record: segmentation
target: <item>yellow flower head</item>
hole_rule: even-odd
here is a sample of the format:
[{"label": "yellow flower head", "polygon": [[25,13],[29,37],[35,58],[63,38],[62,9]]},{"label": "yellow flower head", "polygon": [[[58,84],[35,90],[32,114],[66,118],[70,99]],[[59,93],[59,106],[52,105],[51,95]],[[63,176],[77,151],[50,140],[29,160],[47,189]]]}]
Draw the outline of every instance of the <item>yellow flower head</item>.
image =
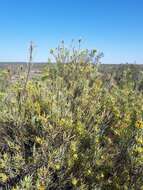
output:
[{"label": "yellow flower head", "polygon": [[55,167],[56,170],[60,170],[61,167],[60,164],[56,164]]},{"label": "yellow flower head", "polygon": [[38,190],[45,190],[46,189],[44,185],[40,185]]},{"label": "yellow flower head", "polygon": [[77,150],[77,142],[72,142],[70,148],[71,146],[71,150],[74,152],[78,151]]},{"label": "yellow flower head", "polygon": [[92,175],[90,174],[92,173],[90,169],[88,169],[87,172],[88,175]]},{"label": "yellow flower head", "polygon": [[142,137],[138,137],[138,139],[136,136],[136,142],[139,144],[143,145],[143,138]]},{"label": "yellow flower head", "polygon": [[76,186],[78,181],[77,180],[75,177],[73,178],[72,179],[72,183],[75,187]]},{"label": "yellow flower head", "polygon": [[42,144],[44,143],[44,139],[39,137],[36,137],[35,141],[37,142],[35,143]]},{"label": "yellow flower head", "polygon": [[139,129],[143,129],[143,121],[140,120],[136,121],[135,126],[135,127]]},{"label": "yellow flower head", "polygon": [[78,155],[75,153],[74,155],[73,153],[73,157],[76,161],[78,159]]},{"label": "yellow flower head", "polygon": [[8,178],[8,176],[6,174],[2,173],[0,173],[0,179],[2,182],[6,182]]},{"label": "yellow flower head", "polygon": [[39,115],[41,111],[41,109],[40,104],[37,102],[36,101],[34,105],[35,110]]}]

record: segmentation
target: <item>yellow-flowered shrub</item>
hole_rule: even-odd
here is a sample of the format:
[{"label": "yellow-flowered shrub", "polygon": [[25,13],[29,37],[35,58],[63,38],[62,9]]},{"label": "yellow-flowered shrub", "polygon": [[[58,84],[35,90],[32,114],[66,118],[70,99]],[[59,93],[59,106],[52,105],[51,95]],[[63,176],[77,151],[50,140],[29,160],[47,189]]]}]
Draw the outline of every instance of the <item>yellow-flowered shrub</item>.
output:
[{"label": "yellow-flowered shrub", "polygon": [[[143,76],[139,72],[140,80],[133,80],[134,74],[133,70],[124,69],[117,72],[111,71],[103,72],[102,67],[95,61],[98,56],[96,51],[80,50],[73,53],[63,46],[63,41],[61,47],[51,51],[52,55],[56,58],[56,64],[48,64],[43,70],[41,76],[33,79],[30,77],[25,85],[25,73],[22,73],[16,80],[12,82],[8,80],[4,87],[0,81],[0,189],[11,189],[48,190],[74,189],[93,190],[97,189],[102,190],[116,190],[125,189],[136,190],[142,187],[143,172],[142,168],[143,164],[143,96],[141,87]],[[4,77],[9,77],[4,74],[0,79],[4,80]]]}]

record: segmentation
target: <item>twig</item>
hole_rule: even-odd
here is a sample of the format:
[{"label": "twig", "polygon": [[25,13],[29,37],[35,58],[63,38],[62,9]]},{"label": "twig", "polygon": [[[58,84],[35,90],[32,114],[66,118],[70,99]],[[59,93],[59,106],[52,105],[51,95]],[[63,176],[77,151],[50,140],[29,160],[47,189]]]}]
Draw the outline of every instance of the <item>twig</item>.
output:
[{"label": "twig", "polygon": [[34,46],[32,40],[30,43],[29,51],[29,55],[28,68],[27,74],[25,82],[24,89],[25,90],[28,82],[31,69],[31,67],[33,59],[33,54]]}]

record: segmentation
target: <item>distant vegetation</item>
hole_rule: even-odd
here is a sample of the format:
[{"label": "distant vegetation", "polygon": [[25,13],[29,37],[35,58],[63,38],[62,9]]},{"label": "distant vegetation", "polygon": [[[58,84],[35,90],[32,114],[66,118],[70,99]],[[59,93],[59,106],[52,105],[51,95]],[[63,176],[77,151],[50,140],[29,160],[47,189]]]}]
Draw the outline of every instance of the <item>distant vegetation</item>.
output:
[{"label": "distant vegetation", "polygon": [[143,73],[137,66],[131,65],[119,66],[118,69],[106,66],[100,64],[100,59],[103,55],[95,50],[81,50],[79,40],[79,48],[66,49],[63,41],[56,49],[51,50],[51,54],[55,59],[56,64],[49,63],[43,67],[38,75],[31,74],[31,59],[28,66],[28,71],[21,66],[16,66],[16,70],[6,69],[1,69],[0,74],[0,189],[25,190],[82,190],[143,190],[143,86]]}]

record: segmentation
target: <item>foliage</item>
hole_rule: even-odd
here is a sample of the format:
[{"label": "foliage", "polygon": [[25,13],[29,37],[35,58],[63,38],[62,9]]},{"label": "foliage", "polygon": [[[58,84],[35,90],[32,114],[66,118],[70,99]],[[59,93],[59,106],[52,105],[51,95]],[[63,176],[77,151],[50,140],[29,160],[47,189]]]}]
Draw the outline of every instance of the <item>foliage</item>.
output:
[{"label": "foliage", "polygon": [[[70,189],[93,190],[97,189],[102,190],[118,190],[122,189],[139,190],[143,189],[143,114],[143,95],[139,88],[135,88],[135,83],[132,79],[132,73],[129,69],[124,71],[121,80],[117,80],[115,73],[109,74],[99,72],[98,65],[101,54],[98,54],[96,50],[83,50],[79,48],[70,50],[65,48],[64,41],[56,50],[50,50],[56,61],[56,64],[49,63],[44,69],[40,78],[29,79],[25,87],[25,74],[21,72],[17,80],[11,82],[8,78],[4,88],[2,82],[6,76],[4,71],[0,76],[1,80],[0,105],[0,185],[1,189],[46,190],[66,190]],[[138,83],[141,83],[142,77]]]}]

